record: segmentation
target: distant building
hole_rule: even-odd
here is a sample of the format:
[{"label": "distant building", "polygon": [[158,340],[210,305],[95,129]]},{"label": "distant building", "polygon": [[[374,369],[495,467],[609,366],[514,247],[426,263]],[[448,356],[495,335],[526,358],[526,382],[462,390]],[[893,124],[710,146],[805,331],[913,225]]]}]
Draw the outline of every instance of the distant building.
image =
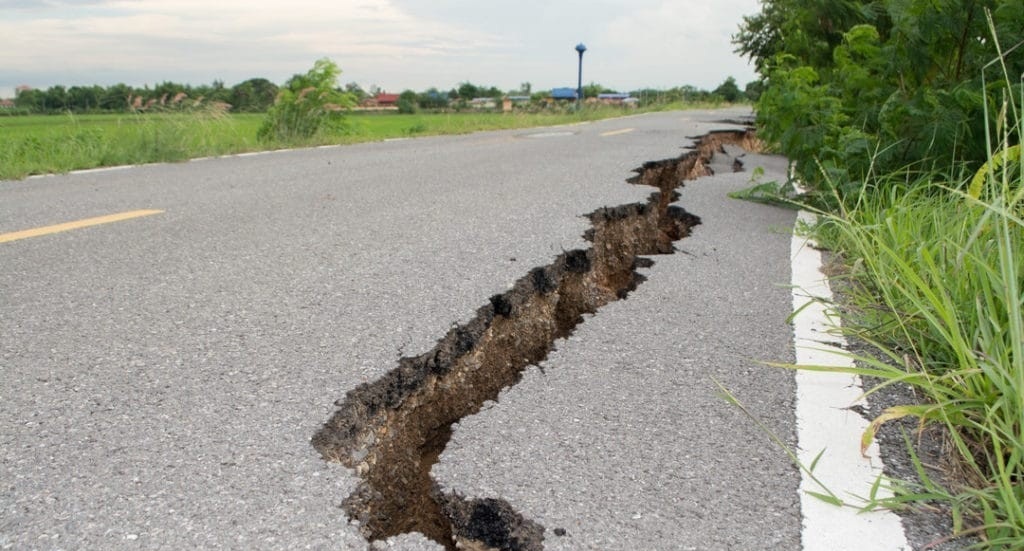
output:
[{"label": "distant building", "polygon": [[379,106],[397,106],[399,99],[399,94],[380,93],[374,98]]},{"label": "distant building", "polygon": [[378,93],[376,96],[364,99],[360,104],[360,108],[367,109],[397,109],[399,98],[399,94]]},{"label": "distant building", "polygon": [[478,98],[474,98],[468,102],[469,106],[475,109],[492,109],[496,108],[497,104],[496,99],[489,97],[482,97]]},{"label": "distant building", "polygon": [[11,99],[0,99],[0,109],[12,109],[16,106],[15,105],[14,101]]},{"label": "distant building", "polygon": [[572,88],[564,87],[562,88],[553,88],[551,91],[551,98],[555,100],[577,100],[577,88]]},{"label": "distant building", "polygon": [[502,101],[502,108],[503,112],[511,112],[514,106],[521,106],[529,104],[531,100],[530,96],[526,95],[510,95],[504,97]]},{"label": "distant building", "polygon": [[598,102],[609,105],[620,105],[635,106],[638,102],[637,98],[633,98],[627,93],[602,93],[597,96]]}]

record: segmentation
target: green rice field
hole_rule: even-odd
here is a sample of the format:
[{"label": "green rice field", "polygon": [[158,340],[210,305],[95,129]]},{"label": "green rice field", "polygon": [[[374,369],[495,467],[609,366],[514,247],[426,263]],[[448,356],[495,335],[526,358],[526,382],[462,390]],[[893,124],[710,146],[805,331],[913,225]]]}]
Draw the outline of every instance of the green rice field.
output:
[{"label": "green rice field", "polygon": [[401,137],[466,133],[487,130],[519,128],[562,124],[620,116],[625,112],[618,108],[586,109],[580,112],[504,113],[354,113],[349,115],[347,129],[340,133],[325,135],[300,143],[261,143],[255,136],[265,117],[261,114],[229,114],[212,112],[13,116],[0,118],[0,180],[17,179],[36,174],[58,173],[101,167],[187,160],[191,158],[232,154],[260,150],[331,144],[345,144]]}]

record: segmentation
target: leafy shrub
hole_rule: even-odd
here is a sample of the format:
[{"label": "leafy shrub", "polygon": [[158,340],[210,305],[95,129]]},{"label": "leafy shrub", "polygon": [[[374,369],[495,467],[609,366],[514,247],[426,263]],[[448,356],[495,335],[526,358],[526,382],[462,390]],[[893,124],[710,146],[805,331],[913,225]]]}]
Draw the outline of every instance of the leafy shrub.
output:
[{"label": "leafy shrub", "polygon": [[399,114],[413,114],[417,112],[418,108],[417,100],[418,101],[417,94],[411,90],[406,90],[400,94],[397,105]]},{"label": "leafy shrub", "polygon": [[257,135],[260,141],[289,143],[307,141],[324,133],[334,133],[342,131],[345,127],[344,112],[355,104],[352,94],[337,90],[337,80],[341,73],[340,68],[331,60],[324,58],[315,62],[314,67],[305,74],[293,76],[280,91],[275,103],[270,109]]},{"label": "leafy shrub", "polygon": [[991,124],[996,110],[985,103],[1004,94],[1017,95],[1022,83],[1006,79],[984,82],[984,69],[994,57],[1000,59],[1003,70],[1018,79],[1024,70],[1024,57],[999,45],[1018,45],[1024,38],[1024,9],[1021,2],[961,0],[845,1],[822,4],[799,0],[765,0],[760,14],[746,18],[734,41],[755,62],[767,87],[756,105],[761,135],[795,163],[795,176],[828,198],[835,188],[842,199],[857,191],[857,183],[873,173],[885,173],[912,166],[921,171],[958,169],[975,170],[985,159],[987,149],[986,124]]}]

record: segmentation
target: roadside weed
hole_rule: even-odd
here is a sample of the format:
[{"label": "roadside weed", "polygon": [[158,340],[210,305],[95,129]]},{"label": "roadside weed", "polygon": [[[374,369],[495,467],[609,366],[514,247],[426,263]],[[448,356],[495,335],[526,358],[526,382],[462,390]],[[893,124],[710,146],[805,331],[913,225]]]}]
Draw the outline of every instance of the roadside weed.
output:
[{"label": "roadside weed", "polygon": [[[884,183],[881,188],[900,192],[884,194],[865,185],[853,205],[836,213],[822,213],[821,238],[850,261],[848,280],[850,307],[843,329],[874,344],[889,362],[861,357],[857,373],[882,379],[884,384],[909,383],[926,398],[924,403],[889,407],[877,417],[863,437],[866,445],[883,423],[906,416],[944,425],[965,473],[943,495],[929,480],[927,493],[908,497],[946,500],[952,504],[957,527],[974,526],[986,549],[1024,549],[1024,311],[1021,294],[1024,271],[1024,226],[1020,215],[1024,201],[1024,181],[1018,163],[989,163],[983,186],[947,185],[935,174],[917,174],[911,186]],[[903,173],[885,176],[897,181],[907,178]]]}]

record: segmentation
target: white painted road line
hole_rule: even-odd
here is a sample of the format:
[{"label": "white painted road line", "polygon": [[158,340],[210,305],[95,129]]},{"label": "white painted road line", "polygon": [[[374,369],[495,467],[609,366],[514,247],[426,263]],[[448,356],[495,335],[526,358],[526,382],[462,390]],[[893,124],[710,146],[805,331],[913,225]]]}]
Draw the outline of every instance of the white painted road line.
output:
[{"label": "white painted road line", "polygon": [[[118,166],[99,167],[95,168],[74,170],[67,173],[70,174],[81,175],[86,174],[95,174],[108,172],[121,171],[133,168],[138,165],[116,165]],[[48,173],[44,174],[36,174],[28,176],[26,179],[36,179],[53,177],[59,175],[58,173]]]},{"label": "white painted road line", "polygon": [[[802,540],[804,551],[910,551],[899,516],[889,511],[859,513],[857,508],[870,493],[872,486],[882,473],[882,463],[876,442],[862,455],[860,449],[861,435],[869,422],[849,407],[860,402],[863,391],[858,377],[848,374],[797,370],[797,405],[798,459],[808,468],[824,449],[813,473],[833,494],[851,506],[838,507],[813,496],[807,492],[826,493],[804,472],[801,482]],[[828,300],[833,296],[821,269],[822,258],[813,241],[794,235],[792,242],[792,282],[794,312],[802,308],[793,321],[796,364],[810,366],[852,367],[852,360],[842,355],[845,339],[828,331],[839,322],[816,297]],[[815,215],[801,211],[797,219],[797,229],[802,222],[813,224]],[[877,497],[890,496],[884,489],[879,489]]]}]

